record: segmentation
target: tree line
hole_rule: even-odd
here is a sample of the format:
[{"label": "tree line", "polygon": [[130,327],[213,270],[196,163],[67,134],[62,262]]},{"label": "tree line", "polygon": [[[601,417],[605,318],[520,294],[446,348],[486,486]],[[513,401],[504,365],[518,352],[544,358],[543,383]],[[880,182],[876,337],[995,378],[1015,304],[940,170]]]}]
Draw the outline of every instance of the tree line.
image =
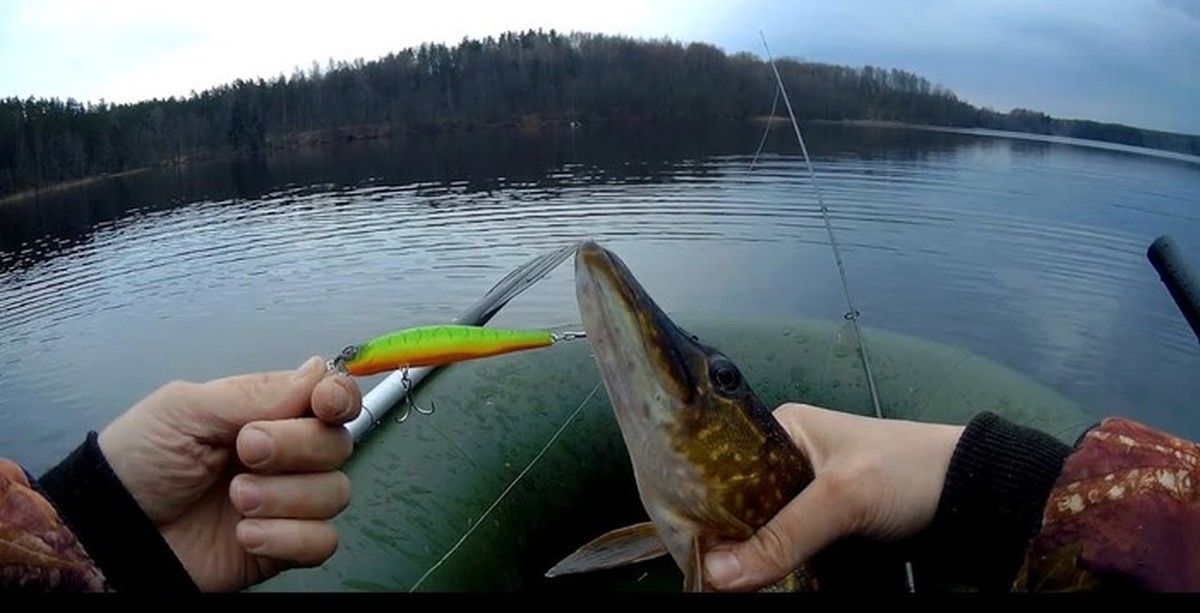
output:
[{"label": "tree line", "polygon": [[[751,53],[727,54],[713,45],[582,33],[563,34],[538,30],[463,41],[457,45],[425,44],[370,61],[334,62],[270,79],[241,80],[190,95],[125,104],[11,97],[0,101],[0,195],[83,177],[231,152],[258,153],[271,148],[339,139],[383,137],[395,133],[547,122],[646,121],[684,123],[741,120],[766,113],[777,86],[769,64]],[[1027,109],[1003,113],[975,107],[945,89],[907,71],[869,66],[857,68],[785,59],[777,62],[799,119],[892,121],[960,127],[982,127],[1086,138],[1200,154],[1200,137],[1144,130],[1121,125],[1056,119]]]}]

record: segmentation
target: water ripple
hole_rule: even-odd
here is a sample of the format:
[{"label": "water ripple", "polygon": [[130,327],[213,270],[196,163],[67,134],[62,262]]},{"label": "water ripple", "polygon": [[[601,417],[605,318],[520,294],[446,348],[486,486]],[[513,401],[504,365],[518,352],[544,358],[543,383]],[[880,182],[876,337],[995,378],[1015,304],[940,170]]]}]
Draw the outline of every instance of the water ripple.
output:
[{"label": "water ripple", "polygon": [[[664,304],[698,310],[839,318],[843,308],[815,187],[794,154],[766,154],[751,172],[745,154],[687,158],[649,176],[575,162],[555,166],[540,177],[497,176],[482,190],[476,180],[282,184],[254,197],[221,197],[160,209],[143,208],[93,225],[83,241],[42,235],[0,254],[1,419],[39,432],[29,439],[55,441],[44,452],[21,442],[20,435],[0,434],[0,446],[44,460],[56,453],[83,427],[97,427],[160,382],[177,377],[200,378],[297,362],[310,353],[336,350],[350,340],[408,323],[445,321],[517,263],[567,241],[594,237],[616,247]],[[1187,380],[1153,389],[1157,409],[1140,413],[1152,423],[1186,424],[1174,415],[1198,392],[1194,341],[1144,262],[1144,248],[1158,231],[1171,231],[1200,254],[1196,172],[1176,166],[1131,162],[1114,154],[967,145],[910,157],[839,152],[815,159],[817,183],[869,323],[967,346],[1082,398],[1131,412],[1146,406],[1147,385],[1128,381]],[[569,322],[574,316],[568,270],[530,291],[504,316],[526,325]],[[10,405],[52,407],[40,418],[8,410]]]}]

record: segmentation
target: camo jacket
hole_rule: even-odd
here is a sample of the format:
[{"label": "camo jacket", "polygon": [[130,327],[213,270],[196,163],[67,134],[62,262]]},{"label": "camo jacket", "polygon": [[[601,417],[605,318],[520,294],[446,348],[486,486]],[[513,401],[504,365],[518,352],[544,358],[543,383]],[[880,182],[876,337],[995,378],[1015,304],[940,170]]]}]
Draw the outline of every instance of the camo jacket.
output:
[{"label": "camo jacket", "polygon": [[969,422],[952,458],[940,504],[921,551],[919,568],[938,582],[984,591],[1056,591],[1107,590],[1200,591],[1200,507],[1197,503],[1196,474],[1200,446],[1127,419],[1107,418],[1085,431],[1072,447],[1034,429],[1018,426],[991,413],[982,413]]},{"label": "camo jacket", "polygon": [[120,482],[100,450],[96,432],[89,432],[84,442],[53,468],[36,480],[15,463],[0,458],[0,590],[7,592],[156,592],[181,593],[198,591],[193,581],[157,529]]},{"label": "camo jacket", "polygon": [[1125,419],[1107,419],[1087,433],[1066,460],[1042,513],[1041,525],[1027,553],[1015,586],[1019,589],[1045,591],[1119,586],[1173,592],[1200,590],[1200,496],[1196,486],[1200,446]]}]

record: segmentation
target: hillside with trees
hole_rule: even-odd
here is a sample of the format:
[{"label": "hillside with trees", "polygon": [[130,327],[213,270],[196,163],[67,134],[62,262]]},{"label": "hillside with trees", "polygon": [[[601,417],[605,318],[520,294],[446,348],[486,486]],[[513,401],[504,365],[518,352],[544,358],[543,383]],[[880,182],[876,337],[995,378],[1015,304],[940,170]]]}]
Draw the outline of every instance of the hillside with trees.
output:
[{"label": "hillside with trees", "polygon": [[[82,103],[71,99],[0,99],[0,196],[79,178],[223,154],[259,154],[271,149],[352,139],[383,138],[399,133],[557,122],[643,121],[685,123],[744,120],[767,113],[777,85],[766,61],[751,54],[728,54],[711,45],[591,34],[530,31],[448,45],[426,44],[371,61],[335,62],[267,80],[239,81],[180,98],[126,104]],[[1076,137],[1200,155],[1200,137],[1088,121],[1062,120],[1024,109],[1005,113],[975,107],[920,76],[901,70],[870,67],[856,68],[783,59],[777,62],[800,120],[876,120],[959,127],[980,127]]]}]

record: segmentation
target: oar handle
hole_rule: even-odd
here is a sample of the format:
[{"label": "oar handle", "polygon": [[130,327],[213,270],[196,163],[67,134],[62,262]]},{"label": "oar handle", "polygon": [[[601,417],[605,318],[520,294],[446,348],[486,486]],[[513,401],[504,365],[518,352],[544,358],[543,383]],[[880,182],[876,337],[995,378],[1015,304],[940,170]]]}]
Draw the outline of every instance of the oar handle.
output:
[{"label": "oar handle", "polygon": [[1148,249],[1147,256],[1151,263],[1158,272],[1162,281],[1166,286],[1177,306],[1200,341],[1200,290],[1195,273],[1175,242],[1169,235],[1163,235],[1154,241]]}]

